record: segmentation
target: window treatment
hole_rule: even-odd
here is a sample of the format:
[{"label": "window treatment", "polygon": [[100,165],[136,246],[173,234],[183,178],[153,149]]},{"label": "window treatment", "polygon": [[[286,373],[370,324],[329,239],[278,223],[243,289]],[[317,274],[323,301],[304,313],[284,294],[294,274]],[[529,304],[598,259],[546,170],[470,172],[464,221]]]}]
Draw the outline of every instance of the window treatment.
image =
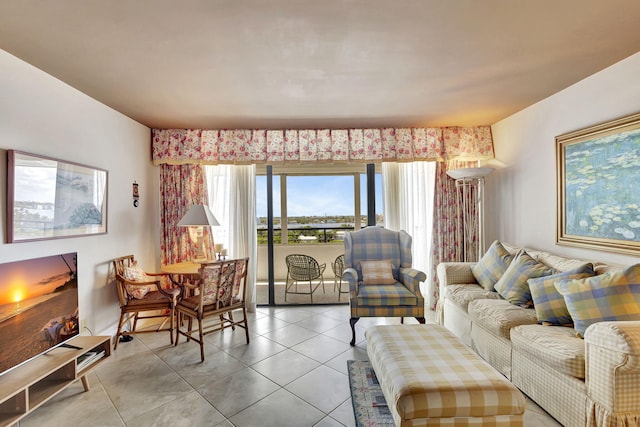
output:
[{"label": "window treatment", "polygon": [[385,227],[396,231],[404,230],[412,236],[413,240],[412,254],[413,262],[413,267],[427,274],[427,279],[423,285],[423,293],[430,308],[432,273],[433,269],[431,264],[433,223],[433,208],[436,166],[436,162],[413,162],[409,163],[382,163],[383,204],[385,221]]},{"label": "window treatment", "polygon": [[[437,265],[441,262],[463,261],[464,250],[462,246],[465,242],[464,235],[463,213],[458,198],[455,180],[450,177],[445,173],[449,170],[467,167],[476,167],[478,162],[468,162],[452,161],[450,162],[438,162],[436,166],[433,228],[432,239],[432,259],[431,274],[433,279],[431,283],[430,296],[430,307],[437,310],[439,316],[441,308],[437,306],[439,295],[439,286],[436,273]],[[478,230],[476,229],[468,244],[473,244],[477,240]],[[477,204],[473,203],[470,207],[475,210]]]},{"label": "window treatment", "polygon": [[[178,166],[165,164],[160,166],[160,199],[161,207],[160,218],[162,226],[161,245],[162,264],[166,265],[190,260],[194,258],[196,253],[196,247],[195,236],[190,236],[190,227],[180,227],[176,225],[191,206],[197,204],[206,204],[206,196],[207,190],[202,165],[184,165]],[[204,227],[203,234],[205,253],[208,258],[212,258],[213,240],[209,227]]]},{"label": "window treatment", "polygon": [[236,166],[232,165],[220,165],[216,166],[205,166],[206,178],[209,190],[208,204],[221,227],[215,227],[213,231],[216,243],[222,243],[232,258],[248,257],[249,261],[247,281],[247,290],[246,303],[248,311],[255,311],[256,303],[257,240],[256,222],[255,185],[256,170],[255,165]]},{"label": "window treatment", "polygon": [[[434,308],[438,290],[435,268],[439,262],[457,260],[463,220],[457,207],[455,182],[445,174],[449,168],[476,166],[477,161],[494,158],[490,126],[474,127],[280,130],[252,130],[152,129],[152,157],[154,164],[161,165],[161,193],[163,234],[161,243],[164,264],[187,260],[192,250],[183,230],[176,230],[175,224],[191,204],[206,203],[207,191],[200,165],[242,165],[319,162],[406,163],[410,165],[388,166],[385,196],[385,216],[389,216],[387,226],[393,229],[403,228],[414,237],[414,265],[428,274],[426,297],[431,296],[430,307]],[[224,185],[229,190],[212,192],[208,205],[214,209],[220,206],[234,206],[226,215],[214,210],[217,219],[226,218],[228,235],[219,236],[234,256],[248,256],[255,262],[256,250],[244,244],[255,243],[255,204],[251,207],[249,200],[255,202],[255,171],[232,172]],[[212,257],[213,238],[205,233],[208,257]],[[255,276],[251,280],[251,302],[255,305]],[[430,196],[426,189],[435,187]],[[255,275],[255,264],[250,272]]]},{"label": "window treatment", "polygon": [[479,160],[494,158],[490,126],[474,127],[414,128],[279,130],[252,130],[152,129],[152,157],[154,164],[170,163],[175,164],[197,163],[204,164],[238,164],[326,162],[362,162],[366,163],[393,162],[461,160]]}]

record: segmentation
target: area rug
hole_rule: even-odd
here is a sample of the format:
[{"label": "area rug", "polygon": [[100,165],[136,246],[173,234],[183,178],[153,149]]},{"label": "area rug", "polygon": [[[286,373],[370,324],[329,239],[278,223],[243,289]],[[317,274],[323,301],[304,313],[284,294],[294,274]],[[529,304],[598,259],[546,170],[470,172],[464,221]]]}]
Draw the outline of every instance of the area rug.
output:
[{"label": "area rug", "polygon": [[369,361],[363,361],[347,360],[350,387],[355,419],[357,427],[382,427],[395,426],[391,413],[388,407],[377,378],[373,369]]}]

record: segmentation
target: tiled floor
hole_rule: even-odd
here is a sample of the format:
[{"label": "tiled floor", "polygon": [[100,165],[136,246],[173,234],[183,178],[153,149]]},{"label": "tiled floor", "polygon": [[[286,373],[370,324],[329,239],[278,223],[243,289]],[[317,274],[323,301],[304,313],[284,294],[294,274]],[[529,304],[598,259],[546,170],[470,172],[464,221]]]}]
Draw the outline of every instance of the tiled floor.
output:
[{"label": "tiled floor", "polygon": [[[384,323],[399,323],[399,319],[361,319],[356,327],[358,344],[350,348],[349,307],[344,306],[259,307],[256,313],[250,313],[250,327],[251,343],[246,346],[242,329],[207,335],[206,360],[200,364],[198,344],[183,341],[176,347],[170,346],[167,332],[137,335],[133,341],[120,344],[117,350],[90,374],[91,391],[84,393],[81,384],[77,382],[19,423],[20,427],[41,426],[248,426],[355,426],[345,362],[350,359],[367,360],[363,332],[370,325]],[[539,427],[560,425],[529,401],[525,425]]]}]

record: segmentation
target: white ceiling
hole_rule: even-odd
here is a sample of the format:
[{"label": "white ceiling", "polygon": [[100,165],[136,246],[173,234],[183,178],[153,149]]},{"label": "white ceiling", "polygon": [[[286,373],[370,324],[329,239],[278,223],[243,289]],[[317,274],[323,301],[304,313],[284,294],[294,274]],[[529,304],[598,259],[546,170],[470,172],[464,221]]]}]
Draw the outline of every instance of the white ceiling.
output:
[{"label": "white ceiling", "polygon": [[0,0],[0,47],[145,125],[154,128],[288,128],[480,125],[490,125],[640,50],[640,0],[180,0]]}]

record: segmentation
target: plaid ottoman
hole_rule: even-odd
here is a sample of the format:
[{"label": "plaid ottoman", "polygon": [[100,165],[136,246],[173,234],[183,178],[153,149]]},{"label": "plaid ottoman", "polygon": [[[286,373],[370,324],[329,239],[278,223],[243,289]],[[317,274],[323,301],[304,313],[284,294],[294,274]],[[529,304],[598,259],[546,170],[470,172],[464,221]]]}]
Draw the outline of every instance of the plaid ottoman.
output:
[{"label": "plaid ottoman", "polygon": [[366,332],[368,356],[379,380],[384,394],[397,426],[524,426],[525,399],[521,392],[503,376],[466,346],[442,326],[429,324],[425,325],[390,325],[369,327]]}]

